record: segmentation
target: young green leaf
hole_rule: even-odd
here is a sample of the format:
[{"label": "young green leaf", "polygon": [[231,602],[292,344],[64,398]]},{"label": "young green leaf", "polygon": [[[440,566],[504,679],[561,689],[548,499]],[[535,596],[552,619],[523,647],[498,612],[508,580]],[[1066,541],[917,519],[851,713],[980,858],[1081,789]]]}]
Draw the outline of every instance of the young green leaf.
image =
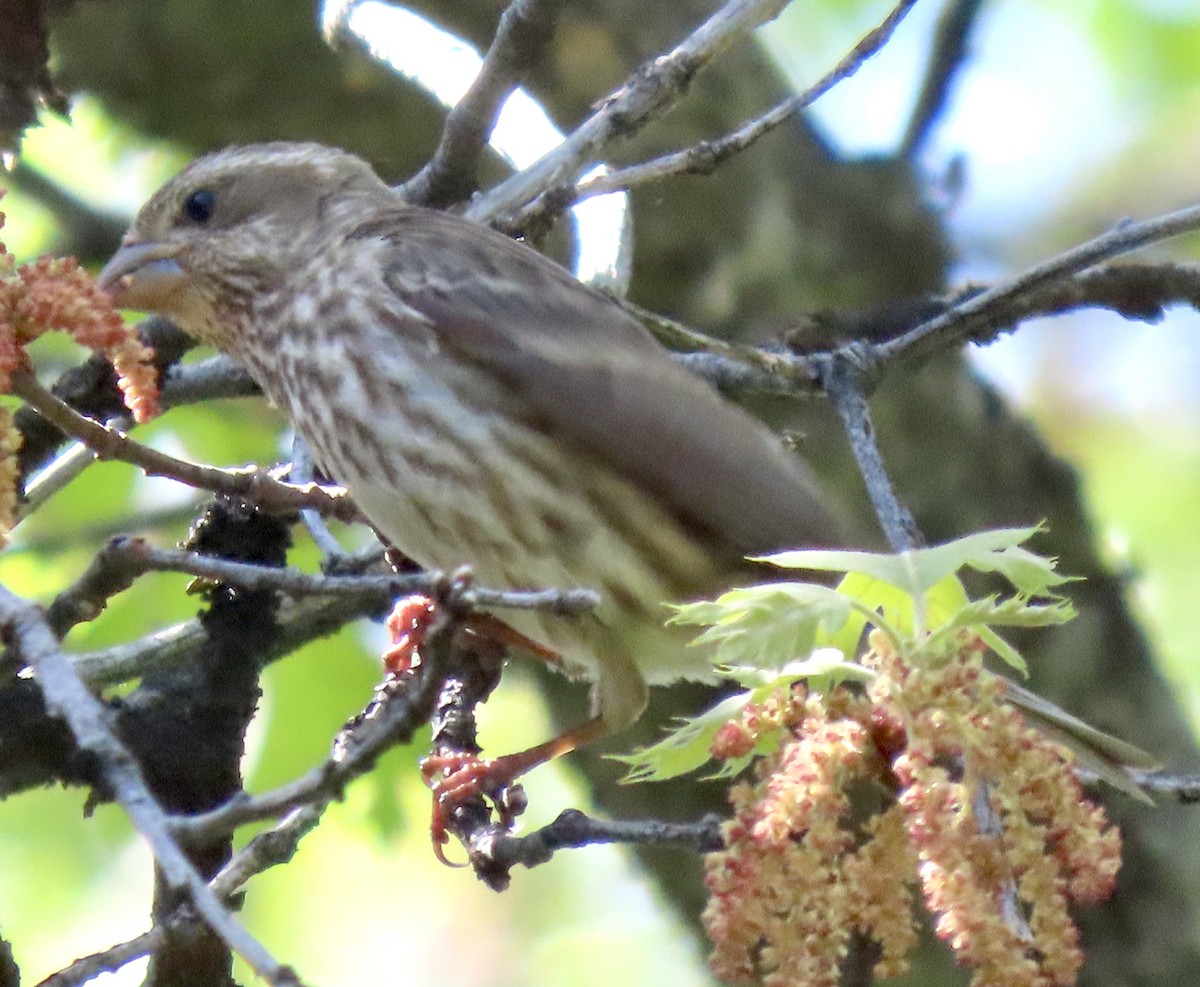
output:
[{"label": "young green leaf", "polygon": [[828,587],[799,583],[773,583],[732,590],[715,600],[682,605],[669,620],[671,624],[704,626],[705,630],[692,643],[697,646],[713,646],[713,663],[731,666],[750,666],[775,670],[794,660],[807,658],[817,645],[819,632],[834,633],[845,624],[851,610],[850,600]]},{"label": "young green leaf", "polygon": [[[1015,548],[1038,531],[1036,527],[979,532],[938,546],[892,554],[844,551],[806,550],[789,551],[754,559],[784,568],[859,573],[876,578],[917,597],[966,566],[987,571],[1013,572],[1022,580],[1033,579],[1027,560],[1039,558],[1027,552],[1017,556],[1006,555],[1005,550]],[[1053,563],[1039,559],[1051,568]],[[1064,577],[1054,576],[1060,583]]]},{"label": "young green leaf", "polygon": [[[821,690],[837,682],[853,679],[864,683],[873,679],[873,674],[858,664],[845,661],[841,653],[831,648],[819,648],[807,659],[788,663],[775,674],[756,667],[739,667],[719,669],[719,674],[749,688],[723,700],[711,709],[694,717],[682,718],[659,742],[626,755],[612,755],[612,759],[627,765],[629,770],[623,781],[632,782],[667,779],[696,770],[712,758],[712,745],[719,730],[729,722],[739,717],[749,703],[761,703],[773,695],[784,695],[800,680],[819,681]],[[764,733],[754,750],[741,757],[725,759],[709,777],[716,778],[736,776],[754,757],[768,753],[778,745],[780,731],[770,730]]]}]

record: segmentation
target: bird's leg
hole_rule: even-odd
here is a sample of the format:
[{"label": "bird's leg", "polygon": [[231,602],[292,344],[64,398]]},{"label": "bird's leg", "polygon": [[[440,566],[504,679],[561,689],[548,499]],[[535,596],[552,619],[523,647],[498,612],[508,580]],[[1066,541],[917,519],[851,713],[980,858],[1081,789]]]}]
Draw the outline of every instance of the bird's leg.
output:
[{"label": "bird's leg", "polygon": [[[420,648],[424,635],[432,624],[437,605],[431,598],[422,594],[414,594],[398,601],[384,622],[393,642],[381,657],[388,674],[397,676],[420,665]],[[485,613],[472,613],[463,618],[460,624],[460,631],[502,646],[516,648],[553,667],[562,667],[562,657],[557,651],[521,633],[495,616]]]},{"label": "bird's leg", "polygon": [[[533,768],[568,753],[606,733],[606,727],[599,715],[556,737],[521,752],[490,759],[482,757],[475,740],[472,707],[492,686],[477,683],[478,688],[449,687],[435,719],[435,751],[421,761],[422,776],[434,795],[431,835],[438,858],[446,862],[441,848],[448,842],[450,825],[456,809],[475,799],[490,801],[499,815],[501,824],[507,829],[524,808],[514,780]],[[563,664],[560,653],[523,634],[492,614],[475,612],[462,617],[456,632],[456,650],[472,664],[479,663],[498,670],[497,659],[510,649],[519,649],[556,668]],[[421,651],[426,633],[433,624],[437,605],[429,596],[417,594],[398,601],[386,621],[392,643],[382,657],[389,676],[395,678],[410,674],[421,665]]]},{"label": "bird's leg", "polygon": [[[420,665],[420,648],[424,635],[432,623],[437,606],[429,596],[415,593],[397,602],[385,622],[393,644],[381,655],[385,668],[394,677]],[[562,657],[557,651],[521,633],[490,613],[471,613],[461,620],[460,629],[466,633],[502,646],[519,649],[555,668],[562,668]]]},{"label": "bird's leg", "polygon": [[498,809],[502,823],[507,829],[516,813],[507,807],[506,791],[518,777],[532,769],[570,752],[602,736],[607,731],[602,717],[596,716],[554,738],[520,752],[491,759],[466,751],[426,756],[421,762],[422,776],[434,795],[431,835],[437,856],[446,862],[440,848],[449,841],[448,828],[453,810],[469,799],[485,795]]},{"label": "bird's leg", "polygon": [[554,668],[561,669],[564,660],[559,652],[523,634],[501,619],[489,613],[475,612],[464,618],[462,625],[467,632],[503,646],[520,650]]}]

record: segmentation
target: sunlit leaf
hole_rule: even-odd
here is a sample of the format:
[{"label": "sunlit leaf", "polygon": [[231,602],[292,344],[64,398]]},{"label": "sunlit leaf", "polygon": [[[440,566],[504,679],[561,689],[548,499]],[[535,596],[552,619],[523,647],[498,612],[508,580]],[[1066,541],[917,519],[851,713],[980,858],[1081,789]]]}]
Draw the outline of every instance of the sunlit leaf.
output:
[{"label": "sunlit leaf", "polygon": [[983,627],[978,632],[980,637],[989,648],[1008,665],[1016,670],[1023,676],[1027,676],[1028,672],[1027,664],[1018,651],[991,628]]},{"label": "sunlit leaf", "polygon": [[712,758],[711,747],[719,729],[740,714],[753,699],[755,691],[748,691],[728,697],[710,709],[694,717],[682,718],[658,741],[650,746],[638,749],[627,755],[610,755],[611,759],[627,766],[628,770],[623,782],[659,781],[691,772],[703,766]]},{"label": "sunlit leaf", "polygon": [[914,596],[928,590],[966,566],[987,571],[1001,571],[1006,567],[1018,572],[1022,579],[1029,578],[1029,569],[1024,558],[1003,560],[1004,550],[1014,548],[1037,532],[1037,527],[979,532],[938,546],[892,554],[818,550],[788,551],[755,559],[784,568],[859,573],[877,578]]},{"label": "sunlit leaf", "polygon": [[796,659],[808,657],[816,646],[819,631],[835,632],[844,625],[851,611],[850,601],[843,595],[827,587],[801,583],[772,583],[729,591],[713,601],[681,605],[670,619],[671,624],[706,626],[693,642],[698,646],[712,646],[714,663],[729,666],[750,666],[775,670]]},{"label": "sunlit leaf", "polygon": [[1019,546],[1014,545],[1000,551],[969,559],[967,565],[979,571],[994,571],[1000,573],[1022,593],[1031,596],[1053,595],[1054,588],[1068,582],[1074,581],[1074,577],[1062,575],[1055,571],[1055,560],[1038,555]]},{"label": "sunlit leaf", "polygon": [[[796,682],[803,680],[821,683],[813,688],[824,689],[837,682],[853,679],[864,682],[873,678],[872,673],[855,663],[847,662],[841,653],[831,648],[819,648],[804,660],[790,662],[776,672],[745,666],[718,669],[722,676],[747,687],[747,691],[728,697],[709,710],[691,718],[681,718],[659,742],[626,755],[614,755],[612,759],[627,765],[629,769],[624,781],[633,782],[662,780],[694,771],[713,759],[711,748],[719,730],[726,724],[740,716],[747,705],[764,701],[771,696],[786,694]],[[755,750],[743,757],[719,761],[716,769],[709,777],[727,777],[737,774],[755,757],[768,753],[778,745],[780,731],[765,731]]]},{"label": "sunlit leaf", "polygon": [[866,681],[873,676],[859,664],[846,661],[843,652],[828,647],[815,649],[808,658],[787,663],[776,672],[769,671],[753,666],[728,666],[717,669],[721,676],[749,689],[770,691],[801,680],[816,677],[830,677],[842,680],[850,678]]}]

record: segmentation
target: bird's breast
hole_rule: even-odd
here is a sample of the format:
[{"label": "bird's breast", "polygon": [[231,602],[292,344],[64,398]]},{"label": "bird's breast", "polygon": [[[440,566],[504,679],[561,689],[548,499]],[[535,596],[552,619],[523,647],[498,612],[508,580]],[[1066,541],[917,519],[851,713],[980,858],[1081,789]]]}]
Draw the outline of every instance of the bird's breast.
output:
[{"label": "bird's breast", "polygon": [[270,397],[287,413],[323,468],[348,488],[358,507],[385,538],[422,566],[444,570],[470,565],[480,583],[500,588],[591,588],[606,601],[588,622],[520,613],[513,621],[523,632],[576,656],[581,673],[590,678],[597,650],[633,649],[645,656],[648,681],[700,676],[708,669],[703,658],[661,627],[668,614],[663,601],[691,598],[720,585],[722,575],[708,553],[654,500],[594,457],[566,447],[521,419],[501,387],[473,366],[450,364],[445,355],[383,339],[365,349],[333,334],[314,343],[284,332],[274,353],[250,368]]}]

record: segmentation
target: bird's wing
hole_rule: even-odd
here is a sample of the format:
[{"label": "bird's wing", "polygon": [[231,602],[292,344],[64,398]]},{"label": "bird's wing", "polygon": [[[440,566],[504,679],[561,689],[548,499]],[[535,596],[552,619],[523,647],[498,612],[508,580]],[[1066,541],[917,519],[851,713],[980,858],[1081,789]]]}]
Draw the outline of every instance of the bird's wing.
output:
[{"label": "bird's wing", "polygon": [[599,459],[654,496],[691,526],[726,546],[730,557],[775,549],[837,543],[839,534],[807,466],[750,414],[720,397],[711,387],[675,363],[643,327],[606,296],[582,285],[554,262],[492,230],[450,215],[406,210],[359,228],[357,235],[385,241],[383,278],[398,302],[399,319],[422,315],[421,336],[433,331],[439,347],[474,362],[502,381],[531,424]]}]

